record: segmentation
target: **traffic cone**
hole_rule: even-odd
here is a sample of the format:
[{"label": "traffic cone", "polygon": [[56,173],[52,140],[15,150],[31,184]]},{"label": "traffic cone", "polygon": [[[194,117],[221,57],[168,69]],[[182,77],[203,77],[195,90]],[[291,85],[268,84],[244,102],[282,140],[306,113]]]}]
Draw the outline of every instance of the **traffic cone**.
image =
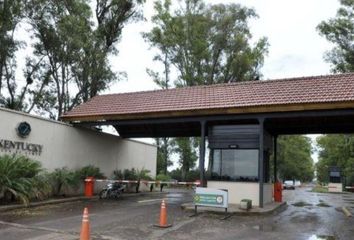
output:
[{"label": "traffic cone", "polygon": [[167,228],[172,226],[172,224],[168,224],[167,221],[167,209],[164,198],[161,203],[160,211],[160,215],[159,224],[155,224],[154,226],[162,228]]},{"label": "traffic cone", "polygon": [[80,240],[90,240],[90,229],[89,222],[88,209],[87,207],[85,208],[84,209],[82,223],[81,231],[80,236]]}]

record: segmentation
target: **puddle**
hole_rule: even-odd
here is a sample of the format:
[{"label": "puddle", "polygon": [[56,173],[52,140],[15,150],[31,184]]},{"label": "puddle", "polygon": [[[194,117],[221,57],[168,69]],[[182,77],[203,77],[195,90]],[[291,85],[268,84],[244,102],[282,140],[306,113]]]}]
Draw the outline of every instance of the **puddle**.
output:
[{"label": "puddle", "polygon": [[306,240],[335,240],[335,237],[334,236],[322,235],[313,235]]},{"label": "puddle", "polygon": [[303,201],[298,201],[300,202],[297,202],[293,204],[292,205],[296,207],[300,207],[311,206],[313,205]]},{"label": "puddle", "polygon": [[321,202],[315,206],[322,207],[331,207],[331,205],[328,205],[328,204],[324,202]]}]

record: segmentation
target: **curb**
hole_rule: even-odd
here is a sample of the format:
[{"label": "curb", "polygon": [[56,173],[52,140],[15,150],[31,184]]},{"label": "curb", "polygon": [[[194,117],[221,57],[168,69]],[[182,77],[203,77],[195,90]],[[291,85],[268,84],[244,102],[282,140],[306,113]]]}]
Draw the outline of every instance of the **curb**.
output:
[{"label": "curb", "polygon": [[[253,211],[255,212],[249,211],[238,211],[228,210],[228,213],[234,216],[257,216],[264,215],[277,214],[287,209],[287,202],[282,202],[282,203],[275,207],[274,208],[262,211]],[[199,210],[197,210],[201,213],[206,212],[218,214],[224,214],[224,212],[215,210],[212,208],[204,208]],[[194,211],[194,205],[193,205],[189,203],[186,203],[181,205],[181,208],[186,211]]]}]

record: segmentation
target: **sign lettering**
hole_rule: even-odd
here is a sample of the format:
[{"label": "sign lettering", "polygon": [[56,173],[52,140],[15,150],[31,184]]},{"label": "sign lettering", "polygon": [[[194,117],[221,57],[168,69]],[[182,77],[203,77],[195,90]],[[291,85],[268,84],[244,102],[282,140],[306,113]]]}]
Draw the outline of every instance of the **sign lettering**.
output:
[{"label": "sign lettering", "polygon": [[11,153],[18,154],[22,154],[39,155],[37,156],[41,155],[43,148],[43,146],[39,144],[36,144],[18,141],[13,141],[4,139],[0,139],[0,152]]}]

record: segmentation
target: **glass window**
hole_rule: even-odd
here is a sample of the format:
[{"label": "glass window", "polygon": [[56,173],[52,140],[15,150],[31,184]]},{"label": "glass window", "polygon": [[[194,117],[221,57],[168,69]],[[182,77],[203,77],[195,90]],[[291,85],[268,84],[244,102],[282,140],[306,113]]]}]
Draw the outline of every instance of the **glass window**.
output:
[{"label": "glass window", "polygon": [[258,181],[258,159],[259,157],[257,149],[215,149],[214,151],[212,164],[211,169],[211,178],[217,180],[244,181]]}]

